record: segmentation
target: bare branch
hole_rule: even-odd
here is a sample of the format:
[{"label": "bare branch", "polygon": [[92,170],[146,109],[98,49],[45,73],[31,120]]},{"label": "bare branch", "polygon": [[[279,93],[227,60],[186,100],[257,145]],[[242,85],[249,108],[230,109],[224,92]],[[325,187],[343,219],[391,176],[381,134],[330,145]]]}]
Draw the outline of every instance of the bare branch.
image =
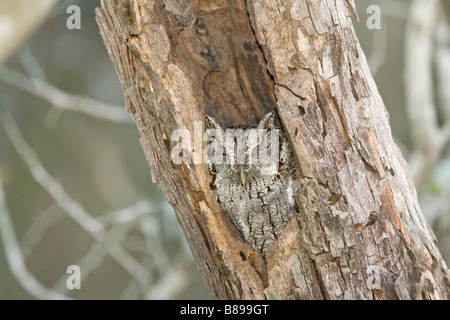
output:
[{"label": "bare branch", "polygon": [[16,71],[0,65],[0,80],[7,84],[12,86],[18,89],[29,93],[47,101],[55,107],[65,110],[80,112],[98,119],[119,123],[132,124],[133,122],[130,115],[128,114],[123,106],[114,105],[102,102],[91,98],[78,95],[74,95],[67,93],[52,85],[42,80],[35,78],[26,76]]},{"label": "bare branch", "polygon": [[14,227],[7,209],[5,199],[5,194],[3,189],[2,178],[0,169],[0,234],[5,248],[6,258],[11,272],[24,289],[33,296],[39,299],[69,299],[65,295],[47,288],[41,283],[28,271],[21,251],[18,244],[16,235],[14,231]]},{"label": "bare branch", "polygon": [[23,255],[25,258],[31,253],[34,248],[40,241],[46,233],[48,229],[56,223],[63,216],[62,213],[56,210],[58,207],[54,202],[50,207],[39,213],[33,221],[20,241],[20,246],[22,250]]},{"label": "bare branch", "polygon": [[131,275],[137,278],[144,288],[150,283],[151,277],[150,273],[132,256],[125,250],[122,247],[103,227],[102,223],[91,217],[89,213],[84,210],[79,203],[74,200],[66,193],[64,189],[46,170],[42,165],[34,151],[28,145],[18,128],[11,115],[2,117],[2,121],[8,136],[16,150],[27,165],[33,177],[41,186],[45,190],[49,193],[62,209],[68,213],[70,217],[92,236],[95,240],[104,245],[109,254]]},{"label": "bare branch", "polygon": [[24,46],[24,48],[19,51],[18,54],[21,63],[24,68],[25,72],[29,75],[41,80],[46,81],[47,79],[45,71],[42,68],[36,59],[30,47],[28,46]]},{"label": "bare branch", "polygon": [[121,224],[128,223],[132,221],[136,220],[144,215],[155,212],[155,207],[152,201],[146,200],[141,200],[136,203],[128,207],[118,210],[107,213],[96,219],[103,224]]}]

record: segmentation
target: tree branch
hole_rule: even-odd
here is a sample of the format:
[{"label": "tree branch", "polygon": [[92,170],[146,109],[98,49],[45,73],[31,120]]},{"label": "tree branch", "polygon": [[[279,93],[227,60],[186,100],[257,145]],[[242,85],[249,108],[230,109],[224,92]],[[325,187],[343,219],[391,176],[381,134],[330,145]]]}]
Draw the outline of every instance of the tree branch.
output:
[{"label": "tree branch", "polygon": [[14,147],[24,161],[27,165],[33,178],[40,184],[42,188],[48,192],[62,209],[67,212],[69,216],[97,241],[103,245],[114,260],[126,270],[132,276],[137,278],[144,288],[150,284],[151,278],[149,273],[134,257],[127,253],[115,239],[104,229],[102,224],[98,220],[93,218],[75,201],[66,193],[64,189],[47,171],[40,162],[37,156],[27,143],[19,130],[12,117],[11,115],[3,116],[1,120],[8,136]]},{"label": "tree branch", "polygon": [[11,272],[17,280],[27,292],[36,298],[41,299],[69,299],[66,296],[58,292],[47,288],[43,285],[28,271],[14,231],[14,228],[6,205],[1,173],[0,169],[0,234],[4,247],[8,264]]},{"label": "tree branch", "polygon": [[119,123],[132,124],[132,120],[128,113],[124,110],[122,106],[118,106],[106,103],[87,97],[69,94],[46,82],[37,78],[28,77],[18,72],[4,66],[0,66],[0,80],[7,84],[12,86],[22,91],[24,91],[43,99],[59,109],[79,112],[101,120]]}]

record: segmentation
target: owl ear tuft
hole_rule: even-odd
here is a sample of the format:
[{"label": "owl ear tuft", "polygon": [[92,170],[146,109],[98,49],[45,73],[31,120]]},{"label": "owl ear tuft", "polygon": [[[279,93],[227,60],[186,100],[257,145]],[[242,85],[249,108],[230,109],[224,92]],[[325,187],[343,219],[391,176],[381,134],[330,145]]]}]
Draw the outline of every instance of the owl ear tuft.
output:
[{"label": "owl ear tuft", "polygon": [[264,116],[258,125],[257,129],[267,129],[278,128],[277,123],[276,125],[277,115],[275,111],[272,111]]},{"label": "owl ear tuft", "polygon": [[213,118],[207,115],[205,115],[205,124],[206,130],[210,129],[214,129],[222,131],[224,130],[217,124]]}]

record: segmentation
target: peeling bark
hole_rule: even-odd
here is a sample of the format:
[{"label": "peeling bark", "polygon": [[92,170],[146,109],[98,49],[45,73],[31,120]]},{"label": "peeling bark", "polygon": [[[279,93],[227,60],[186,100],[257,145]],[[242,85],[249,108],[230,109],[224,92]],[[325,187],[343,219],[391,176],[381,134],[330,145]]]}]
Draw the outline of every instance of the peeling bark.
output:
[{"label": "peeling bark", "polygon": [[[105,0],[97,11],[97,20],[108,51],[115,65],[125,96],[127,109],[134,119],[141,134],[141,140],[153,177],[172,204],[212,297],[219,299],[449,299],[449,273],[436,245],[434,237],[420,210],[408,167],[392,138],[386,110],[372,78],[352,25],[351,15],[356,16],[353,1],[199,0]],[[255,122],[276,106],[300,170],[296,181],[298,216],[287,225],[280,238],[267,253],[265,260],[244,241],[227,216],[221,210],[210,184],[212,180],[206,164],[174,165],[170,158],[172,147],[179,142],[170,139],[173,130],[183,128],[193,131],[195,121],[203,121],[205,113],[212,116],[224,126]]]}]

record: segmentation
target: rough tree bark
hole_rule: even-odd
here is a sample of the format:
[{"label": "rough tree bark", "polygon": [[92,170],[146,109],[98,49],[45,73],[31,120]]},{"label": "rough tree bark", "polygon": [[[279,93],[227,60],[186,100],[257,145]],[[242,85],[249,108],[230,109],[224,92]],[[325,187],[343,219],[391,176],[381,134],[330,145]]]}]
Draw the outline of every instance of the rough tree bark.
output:
[{"label": "rough tree bark", "polygon": [[[134,119],[141,134],[141,140],[153,177],[172,204],[212,297],[222,299],[449,299],[449,272],[436,246],[435,238],[420,210],[408,167],[392,138],[387,113],[370,73],[351,21],[351,16],[356,15],[353,1],[265,0],[104,0],[97,12],[97,20],[108,51],[115,65],[125,96],[127,109]],[[176,129],[194,130],[194,121],[203,121],[205,112],[219,120],[223,126],[255,122],[276,106],[300,169],[297,179],[296,201],[299,206],[298,217],[290,222],[277,242],[266,255],[265,260],[246,243],[221,209],[210,186],[212,179],[206,164],[174,165],[171,160],[171,148],[179,141],[171,141],[171,133]]]}]

